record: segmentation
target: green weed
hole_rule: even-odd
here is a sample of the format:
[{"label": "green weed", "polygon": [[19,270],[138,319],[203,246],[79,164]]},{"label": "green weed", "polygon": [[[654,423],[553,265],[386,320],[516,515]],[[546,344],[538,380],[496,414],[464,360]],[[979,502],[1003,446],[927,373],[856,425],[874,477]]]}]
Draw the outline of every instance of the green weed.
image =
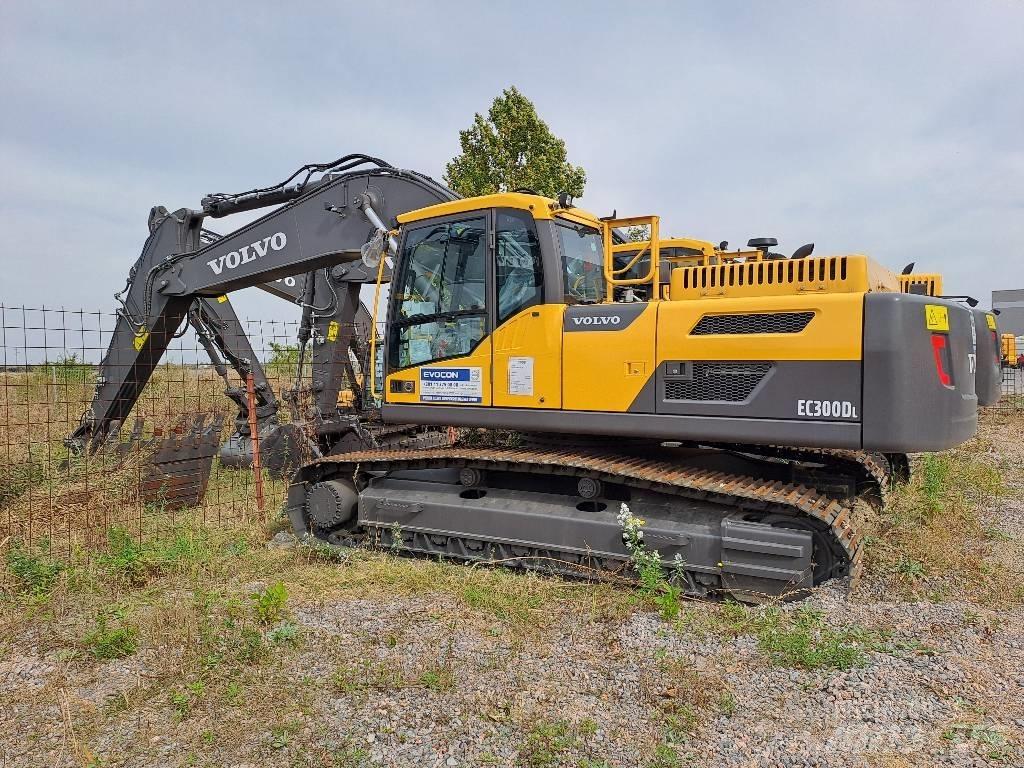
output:
[{"label": "green weed", "polygon": [[98,555],[96,560],[110,578],[138,587],[147,582],[150,576],[208,563],[211,552],[206,535],[201,531],[195,532],[187,530],[178,531],[172,536],[163,536],[151,541],[140,541],[137,535],[124,528],[115,526],[107,531],[108,545],[107,551]]},{"label": "green weed", "polygon": [[36,596],[44,595],[52,589],[59,575],[64,569],[63,564],[39,552],[31,552],[16,541],[10,548],[6,554],[6,561],[8,568],[23,592]]},{"label": "green weed", "polygon": [[[469,606],[489,612],[502,622],[507,624],[518,625],[528,624],[536,609],[544,603],[544,597],[540,592],[524,588],[502,589],[496,585],[472,584],[464,587],[462,592],[463,598]],[[530,583],[524,580],[518,584],[509,584],[513,587]]]},{"label": "green weed", "polygon": [[757,635],[760,649],[769,655],[773,663],[783,666],[811,669],[825,668],[848,669],[866,664],[866,649],[872,647],[872,641],[862,629],[833,629],[824,624],[820,613],[802,607],[785,616],[777,609],[765,609],[757,620]]},{"label": "green weed", "polygon": [[300,628],[294,624],[290,623],[284,623],[267,633],[267,641],[274,645],[282,646],[297,647],[301,644],[302,634]]},{"label": "green weed", "polygon": [[192,700],[188,693],[183,691],[176,691],[171,693],[170,698],[170,702],[176,713],[179,719],[183,719],[189,715],[192,707]]},{"label": "green weed", "polygon": [[735,695],[731,692],[727,691],[720,694],[718,700],[718,707],[721,713],[730,718],[735,713],[737,705]]},{"label": "green weed", "polygon": [[274,623],[284,617],[287,611],[287,604],[288,594],[284,582],[278,581],[250,595],[254,605],[254,613],[259,622],[266,625]]},{"label": "green weed", "polygon": [[820,612],[806,606],[786,611],[773,606],[758,608],[748,608],[736,603],[727,603],[716,609],[708,608],[702,611],[686,611],[678,626],[700,632],[708,630],[732,636],[751,635],[757,639],[760,650],[767,655],[772,663],[781,666],[809,669],[827,668],[846,669],[866,664],[867,652],[892,650],[885,646],[881,635],[856,625],[844,628],[834,628],[828,625]]},{"label": "green weed", "polygon": [[15,500],[24,494],[30,488],[45,483],[47,479],[46,465],[42,461],[34,460],[30,456],[26,461],[17,463],[8,464],[0,469],[0,507]]},{"label": "green weed", "polygon": [[[639,595],[650,601],[658,610],[663,619],[668,621],[676,619],[680,613],[681,607],[682,589],[670,582],[666,577],[665,567],[659,553],[646,547],[644,541],[642,528],[646,522],[631,513],[627,504],[622,503],[617,519],[623,530],[623,539],[639,581]],[[673,569],[680,570],[683,566],[677,553]]]},{"label": "green weed", "polygon": [[921,578],[927,574],[923,564],[915,560],[909,558],[905,558],[900,560],[896,568],[897,572],[912,579]]},{"label": "green weed", "polygon": [[108,620],[104,614],[100,613],[97,617],[96,628],[83,637],[82,642],[94,657],[101,659],[120,659],[134,654],[138,647],[138,631],[133,627],[125,625],[113,628],[108,627]]},{"label": "green weed", "polygon": [[923,460],[921,472],[922,476],[922,489],[927,510],[930,515],[941,511],[943,507],[943,494],[951,469],[949,462],[943,456],[935,454],[926,454]]},{"label": "green weed", "polygon": [[130,532],[120,527],[113,527],[108,532],[109,551],[97,556],[97,561],[108,573],[125,581],[130,584],[137,585],[143,583],[146,570],[143,558],[143,547]]},{"label": "green weed", "polygon": [[453,671],[447,666],[442,665],[429,668],[419,675],[418,682],[423,686],[434,691],[447,691],[454,687],[455,677]]},{"label": "green weed", "polygon": [[675,750],[669,743],[663,742],[656,747],[652,760],[647,763],[645,768],[682,768],[683,764],[681,759]]},{"label": "green weed", "polygon": [[519,754],[521,764],[530,768],[547,768],[562,764],[562,756],[574,747],[577,741],[568,722],[564,720],[552,721],[540,720],[533,725],[527,733],[524,745]]},{"label": "green weed", "polygon": [[355,664],[348,664],[340,666],[331,676],[331,682],[333,687],[340,692],[350,694],[373,690],[383,691],[394,690],[406,687],[406,682],[400,670],[391,665],[380,662],[371,662],[364,659]]},{"label": "green weed", "polygon": [[1010,742],[1004,734],[990,727],[979,724],[955,723],[944,731],[942,735],[943,739],[956,743],[974,742],[989,760],[1004,762],[1013,758],[1016,752],[1014,745]]}]

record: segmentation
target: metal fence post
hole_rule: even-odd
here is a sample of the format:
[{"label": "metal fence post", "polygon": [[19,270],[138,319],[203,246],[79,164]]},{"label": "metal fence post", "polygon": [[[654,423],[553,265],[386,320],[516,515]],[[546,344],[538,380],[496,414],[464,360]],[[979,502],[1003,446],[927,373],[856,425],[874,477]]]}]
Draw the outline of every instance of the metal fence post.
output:
[{"label": "metal fence post", "polygon": [[258,426],[257,422],[254,378],[252,373],[247,373],[246,382],[248,417],[253,456],[252,465],[255,483],[257,509],[262,515],[264,511],[263,481],[261,467],[260,446]]}]

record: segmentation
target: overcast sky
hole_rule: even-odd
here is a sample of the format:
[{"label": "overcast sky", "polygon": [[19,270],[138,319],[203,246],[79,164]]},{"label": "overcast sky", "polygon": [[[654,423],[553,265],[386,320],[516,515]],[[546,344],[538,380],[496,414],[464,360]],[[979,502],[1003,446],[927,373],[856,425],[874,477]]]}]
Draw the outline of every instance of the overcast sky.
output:
[{"label": "overcast sky", "polygon": [[[785,252],[813,240],[818,254],[862,252],[898,271],[907,261],[945,274],[947,292],[971,293],[988,305],[990,290],[1024,285],[1024,3],[1007,0],[964,2],[734,2],[646,3],[627,13],[599,3],[332,3],[52,3],[0,2],[0,303],[109,310],[143,244],[150,206],[195,207],[207,191],[237,191],[278,181],[301,164],[361,151],[439,178],[458,147],[458,134],[503,88],[514,84],[528,96],[589,176],[582,206],[598,213],[660,213],[665,233],[741,243],[754,236],[776,236]],[[254,290],[234,298],[242,317],[295,317],[291,308]]]}]

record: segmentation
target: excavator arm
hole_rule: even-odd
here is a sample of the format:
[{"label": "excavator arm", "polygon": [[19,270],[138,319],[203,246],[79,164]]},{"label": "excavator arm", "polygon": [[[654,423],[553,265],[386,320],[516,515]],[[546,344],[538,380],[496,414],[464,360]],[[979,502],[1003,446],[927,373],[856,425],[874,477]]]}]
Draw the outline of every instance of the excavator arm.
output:
[{"label": "excavator arm", "polygon": [[[360,248],[384,227],[396,226],[396,215],[456,197],[451,192],[425,175],[400,170],[367,156],[349,155],[333,163],[304,167],[308,174],[302,182],[232,195],[207,196],[201,210],[180,209],[172,213],[158,206],[150,214],[150,234],[130,273],[110,345],[101,363],[92,404],[68,442],[73,448],[95,447],[126,418],[197,298],[215,299],[230,292],[360,261]],[[268,206],[279,206],[267,215],[212,242],[203,242],[203,220]],[[355,313],[357,289],[351,289],[343,302]],[[371,280],[364,269],[362,281]],[[312,181],[317,171],[324,176]]]}]

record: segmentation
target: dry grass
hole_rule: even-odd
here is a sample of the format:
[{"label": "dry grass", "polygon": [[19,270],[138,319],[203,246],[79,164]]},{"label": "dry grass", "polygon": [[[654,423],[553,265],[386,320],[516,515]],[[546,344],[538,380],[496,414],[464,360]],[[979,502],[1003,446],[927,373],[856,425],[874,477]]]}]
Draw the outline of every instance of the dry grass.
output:
[{"label": "dry grass", "polygon": [[1024,449],[1021,444],[1024,415],[985,413],[979,436],[955,450],[915,457],[912,482],[895,490],[887,509],[868,523],[867,574],[861,593],[869,596],[884,592],[907,599],[964,600],[995,605],[1024,604],[1024,541],[1021,536],[1024,519]]},{"label": "dry grass", "polygon": [[[65,556],[77,547],[100,547],[110,526],[123,526],[142,539],[176,527],[181,513],[141,501],[138,490],[149,452],[135,449],[120,461],[103,454],[77,456],[70,454],[62,441],[75,429],[93,394],[92,370],[73,377],[55,377],[52,366],[21,373],[0,373],[0,540],[9,536],[45,546]],[[224,417],[224,439],[233,429],[234,406],[223,394],[223,382],[212,369],[167,364],[155,372],[128,421],[132,425],[136,416],[146,421],[146,437],[157,427],[165,430],[194,413],[217,414]],[[243,518],[255,507],[252,473],[222,469],[216,461],[206,495],[197,513],[202,519],[219,522]],[[285,485],[264,479],[268,508],[275,508],[283,498]]]},{"label": "dry grass", "polygon": [[[140,754],[154,735],[167,734],[201,761],[252,749],[254,728],[268,731],[263,748],[269,756],[291,740],[307,743],[312,764],[332,758],[322,746],[338,735],[325,733],[311,715],[328,690],[345,694],[409,688],[441,694],[457,683],[458,672],[446,661],[458,633],[478,631],[516,645],[535,640],[551,618],[577,612],[582,623],[622,615],[634,608],[628,593],[491,569],[469,567],[355,551],[342,560],[310,548],[269,549],[264,545],[275,523],[208,525],[195,520],[145,545],[116,535],[102,556],[80,551],[38,591],[12,578],[0,596],[0,668],[9,655],[28,652],[35,659],[60,659],[60,668],[41,688],[23,687],[9,692],[14,711],[35,713],[23,720],[31,741],[52,742],[54,722],[66,720],[64,739],[72,728],[80,765],[88,765],[91,754]],[[305,678],[296,660],[309,640],[308,630],[291,620],[297,610],[316,613],[318,604],[371,600],[385,602],[424,595],[444,603],[446,632],[432,653],[397,667],[367,660],[365,644],[318,647],[316,653],[337,672],[327,677]],[[271,617],[259,611],[252,596],[279,582],[287,597]],[[401,655],[397,638],[368,638],[364,641]],[[97,651],[97,632],[123,632]]]},{"label": "dry grass", "polygon": [[[29,549],[0,582],[0,668],[21,658],[56,667],[39,687],[20,685],[0,691],[35,754],[55,765],[61,753],[84,767],[99,754],[131,755],[144,762],[217,763],[237,754],[264,761],[286,753],[309,764],[360,764],[362,746],[339,744],[322,719],[323,700],[341,696],[347,701],[407,689],[418,695],[443,694],[472,672],[450,666],[448,650],[462,633],[500,640],[504,649],[548,643],[550,625],[606,623],[612,628],[643,604],[625,590],[549,579],[529,574],[358,551],[340,557],[311,548],[267,549],[265,542],[282,523],[275,516],[217,522],[215,507],[173,517],[154,509],[123,536],[83,535],[77,517],[60,518],[73,532],[70,555],[62,566]],[[1020,602],[1020,541],[1000,527],[999,507],[1022,495],[1020,421],[988,419],[982,436],[964,449],[918,461],[915,481],[897,493],[891,508],[877,521],[866,586],[911,599],[953,596],[994,603]],[[642,684],[664,757],[672,755],[668,745],[692,738],[709,719],[729,714],[736,703],[721,672],[660,658]],[[437,611],[411,632],[436,632],[428,651],[412,658],[402,654],[409,637],[359,637],[350,645],[316,638],[296,613],[315,616],[320,608],[371,601],[374,609],[413,597]],[[818,649],[832,630],[813,616],[801,626],[799,612],[783,624],[757,620],[777,615],[725,605],[694,605],[681,619],[684,632],[766,636],[767,654]],[[550,721],[529,729],[524,719],[525,753],[537,762],[588,743],[587,724]],[[287,595],[272,612],[259,612],[251,596],[279,582]],[[313,675],[305,663],[316,658],[336,674]],[[215,472],[212,488],[229,489],[232,479]],[[95,495],[93,503],[115,504],[119,497]],[[11,543],[0,536],[0,552],[10,560]],[[503,650],[493,662],[499,667],[513,655]],[[953,737],[977,735],[954,724]],[[133,509],[108,510],[112,522]],[[237,505],[252,514],[249,498],[239,498]],[[173,760],[161,750],[173,740]]]}]

